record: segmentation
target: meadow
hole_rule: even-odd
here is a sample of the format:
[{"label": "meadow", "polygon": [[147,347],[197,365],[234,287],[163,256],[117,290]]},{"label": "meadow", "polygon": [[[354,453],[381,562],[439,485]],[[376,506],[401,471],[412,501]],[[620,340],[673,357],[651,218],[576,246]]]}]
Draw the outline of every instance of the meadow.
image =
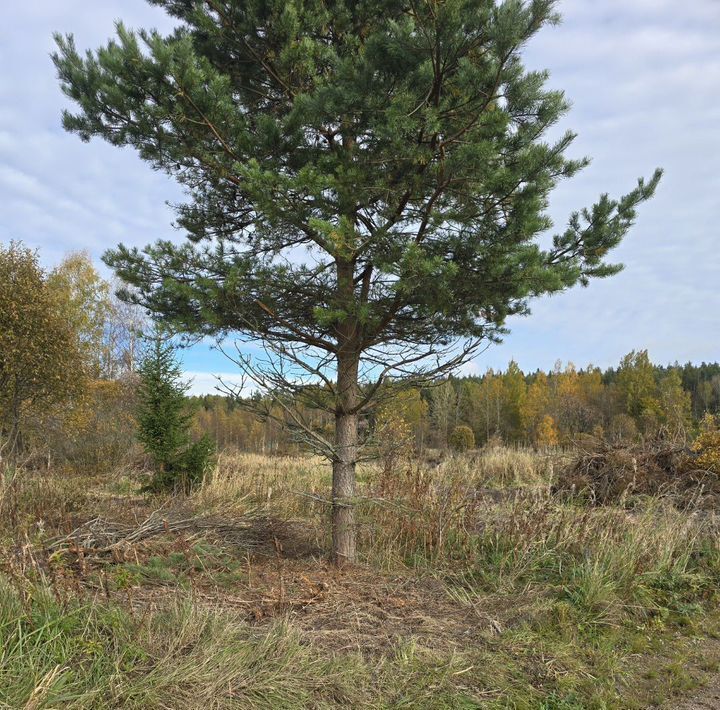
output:
[{"label": "meadow", "polygon": [[395,460],[391,469],[379,462],[362,466],[358,501],[360,563],[340,570],[327,563],[330,467],[320,459],[223,452],[212,475],[190,496],[141,496],[142,475],[131,468],[95,475],[6,469],[0,490],[0,706],[10,708],[619,708],[681,707],[679,698],[715,676],[720,658],[720,617],[716,612],[720,562],[719,517],[706,502],[670,495],[630,494],[603,506],[583,495],[557,491],[556,478],[579,455],[575,451],[488,447],[479,451]]}]

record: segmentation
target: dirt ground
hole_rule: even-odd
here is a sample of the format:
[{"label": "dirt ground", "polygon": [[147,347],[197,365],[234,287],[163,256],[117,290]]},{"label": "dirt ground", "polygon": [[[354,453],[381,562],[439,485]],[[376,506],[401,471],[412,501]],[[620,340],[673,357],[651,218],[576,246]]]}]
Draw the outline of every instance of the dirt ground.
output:
[{"label": "dirt ground", "polygon": [[701,683],[700,687],[690,690],[682,697],[675,697],[660,706],[656,706],[656,710],[720,710],[720,675],[717,671],[717,665],[720,658],[720,639],[704,639],[697,641],[698,647],[695,654],[695,658],[690,667],[691,674]]},{"label": "dirt ground", "polygon": [[[684,698],[676,699],[665,706],[665,710],[716,710],[720,709],[720,674],[716,674],[704,685]],[[710,647],[709,651],[716,654],[720,653],[720,641],[707,642]]]},{"label": "dirt ground", "polygon": [[[310,643],[335,654],[355,650],[380,657],[402,640],[413,639],[434,650],[451,652],[468,647],[483,648],[493,643],[491,638],[522,621],[526,599],[484,597],[481,605],[450,595],[441,577],[375,569],[358,565],[342,571],[327,563],[314,538],[299,524],[256,515],[235,519],[214,515],[196,517],[197,511],[183,508],[162,510],[159,528],[153,511],[142,498],[120,496],[99,499],[94,512],[99,516],[48,549],[42,559],[26,560],[21,545],[9,572],[28,564],[38,564],[57,584],[81,594],[105,596],[142,614],[164,606],[179,590],[174,580],[153,579],[122,586],[116,569],[131,562],[139,569],[151,569],[152,560],[179,557],[185,573],[182,594],[190,593],[194,602],[210,608],[234,610],[255,627],[269,627],[279,619],[288,619]],[[689,692],[686,698],[675,697],[659,707],[663,710],[720,710],[720,675],[717,667],[693,662],[692,677],[704,686]],[[720,640],[699,641],[695,658],[720,659]],[[210,546],[210,555],[222,553],[227,557],[199,569],[196,564],[207,560],[192,547],[199,542]],[[222,574],[233,573],[231,581],[223,581]],[[147,535],[137,537],[137,530],[148,529]],[[119,521],[108,526],[106,519]]]},{"label": "dirt ground", "polygon": [[[201,539],[228,553],[236,574],[231,584],[217,582],[217,570],[191,570],[182,593],[189,593],[196,604],[235,611],[251,624],[262,628],[279,619],[288,619],[315,644],[334,652],[358,650],[380,655],[403,639],[414,638],[438,650],[462,649],[469,644],[482,645],[483,639],[496,634],[505,623],[485,607],[481,610],[450,597],[443,582],[430,576],[421,578],[411,573],[383,573],[360,564],[344,570],[330,565],[313,542],[304,538],[302,527],[261,517],[253,518],[236,528],[226,523],[220,534],[204,529],[205,520],[191,521],[182,530],[161,532],[139,541],[103,547],[111,540],[101,537],[109,529],[117,538],[126,535],[100,518],[70,535],[61,547],[66,551],[61,567],[42,561],[54,582],[87,594],[99,594],[144,612],[163,605],[179,591],[174,582],[152,581],[122,589],[103,581],[112,576],[116,564],[128,562],[146,566],[149,560],[185,553],[190,561],[199,560],[191,545]],[[186,518],[190,511],[166,511],[169,521]],[[149,512],[141,509],[133,511],[140,521]],[[78,555],[78,542],[89,545]],[[140,528],[153,526],[151,517]]]},{"label": "dirt ground", "polygon": [[704,688],[697,694],[688,699],[675,702],[670,706],[676,710],[717,710],[720,706],[720,677],[717,677],[713,684]]}]

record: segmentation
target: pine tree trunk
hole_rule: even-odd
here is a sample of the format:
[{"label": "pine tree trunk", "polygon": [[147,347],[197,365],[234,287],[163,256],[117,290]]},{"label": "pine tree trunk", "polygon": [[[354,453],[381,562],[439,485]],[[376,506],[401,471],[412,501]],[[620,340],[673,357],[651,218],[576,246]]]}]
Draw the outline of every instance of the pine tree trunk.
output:
[{"label": "pine tree trunk", "polygon": [[354,410],[357,398],[358,378],[358,357],[353,354],[349,355],[339,354],[337,379],[338,397],[335,426],[335,457],[333,461],[332,505],[332,535],[333,539],[332,554],[333,562],[338,566],[356,562],[356,535],[354,513],[355,482],[358,447],[358,415]]}]

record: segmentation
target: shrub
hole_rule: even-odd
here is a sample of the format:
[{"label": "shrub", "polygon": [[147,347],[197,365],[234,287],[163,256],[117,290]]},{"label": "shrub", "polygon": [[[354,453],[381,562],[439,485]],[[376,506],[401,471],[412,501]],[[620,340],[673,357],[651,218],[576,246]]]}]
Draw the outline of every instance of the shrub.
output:
[{"label": "shrub", "polygon": [[448,442],[451,448],[456,451],[464,452],[475,447],[475,439],[473,431],[471,428],[465,425],[459,425],[454,428],[450,435]]},{"label": "shrub", "polygon": [[711,414],[707,413],[701,422],[701,432],[692,445],[692,449],[698,455],[695,462],[698,467],[719,475],[720,475],[720,418],[716,417]]},{"label": "shrub", "polygon": [[45,408],[43,412],[31,414],[28,418],[28,439],[31,443],[33,452],[38,459],[42,457],[49,467],[65,467],[90,473],[107,471],[109,461],[114,469],[136,459],[139,453],[135,440],[136,423],[134,413],[137,408],[136,397],[136,380],[130,376],[119,380],[96,380],[88,382],[82,394],[59,406]]},{"label": "shrub", "polygon": [[611,419],[608,435],[608,439],[613,442],[618,443],[628,443],[637,440],[639,433],[635,420],[629,414],[617,414]]}]

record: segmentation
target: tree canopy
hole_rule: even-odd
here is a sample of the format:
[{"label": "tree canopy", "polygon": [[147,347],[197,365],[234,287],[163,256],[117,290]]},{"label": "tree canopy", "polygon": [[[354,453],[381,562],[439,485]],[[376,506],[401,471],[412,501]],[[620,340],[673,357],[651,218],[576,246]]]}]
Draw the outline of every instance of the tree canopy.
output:
[{"label": "tree canopy", "polygon": [[5,448],[13,458],[22,447],[22,424],[29,408],[56,403],[77,392],[85,376],[83,359],[77,333],[66,317],[65,303],[59,293],[49,285],[47,276],[40,266],[35,252],[19,243],[11,243],[6,247],[0,243],[0,458]]},{"label": "tree canopy", "polygon": [[[546,87],[548,73],[524,68],[521,49],[542,27],[558,22],[554,0],[370,0],[350,3],[343,0],[151,0],[179,21],[169,37],[147,29],[135,32],[118,23],[116,38],[97,51],[80,54],[72,37],[57,36],[56,64],[63,89],[78,109],[64,114],[64,126],[86,140],[99,136],[118,146],[133,146],[154,169],[165,171],[185,187],[188,200],[177,207],[178,223],[188,237],[182,244],[162,240],[142,250],[120,246],[105,259],[137,291],[133,297],[176,328],[195,334],[239,333],[262,340],[326,385],[338,425],[334,442],[318,441],[335,461],[335,511],[349,528],[358,440],[357,416],[369,406],[383,377],[440,371],[457,363],[482,340],[499,338],[508,315],[527,313],[529,299],[618,272],[620,267],[605,260],[633,223],[636,207],[653,194],[661,172],[617,200],[603,194],[594,205],[571,215],[567,226],[541,246],[539,238],[553,228],[547,209],[551,189],[586,166],[587,160],[567,157],[574,133],[549,142],[545,135],[569,109],[563,93]],[[346,551],[336,553],[352,560],[355,550],[346,537]],[[459,356],[453,348],[457,339],[469,339]],[[270,379],[291,387],[294,377]],[[365,378],[377,386],[358,387]]]}]

